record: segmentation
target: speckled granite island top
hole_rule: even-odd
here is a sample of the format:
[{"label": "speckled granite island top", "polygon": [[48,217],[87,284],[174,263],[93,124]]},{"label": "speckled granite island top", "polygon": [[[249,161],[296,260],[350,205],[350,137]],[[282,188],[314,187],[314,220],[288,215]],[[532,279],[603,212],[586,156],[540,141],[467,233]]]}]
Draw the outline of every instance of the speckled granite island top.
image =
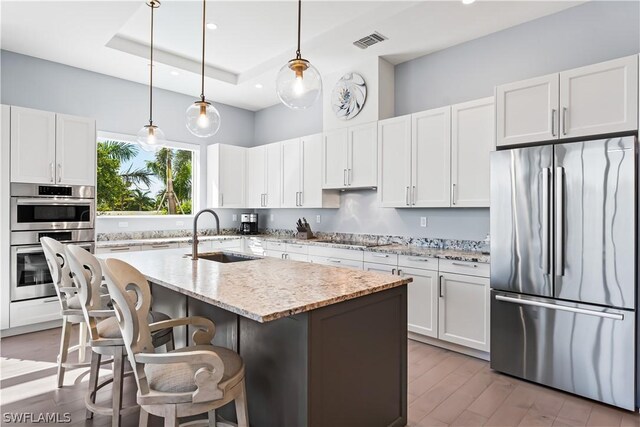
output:
[{"label": "speckled granite island top", "polygon": [[128,262],[139,270],[153,283],[262,323],[304,312],[411,283],[411,278],[376,273],[273,258],[262,258],[248,261],[224,264],[203,259],[194,261],[184,256],[184,249],[157,250],[150,254],[146,252],[98,255],[103,258],[116,258]]}]

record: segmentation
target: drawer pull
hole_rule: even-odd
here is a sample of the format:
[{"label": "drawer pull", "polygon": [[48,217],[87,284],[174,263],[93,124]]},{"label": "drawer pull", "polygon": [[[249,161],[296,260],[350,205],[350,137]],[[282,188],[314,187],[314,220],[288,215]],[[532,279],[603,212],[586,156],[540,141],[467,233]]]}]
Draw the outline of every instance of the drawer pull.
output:
[{"label": "drawer pull", "polygon": [[289,245],[293,248],[298,248],[300,249],[304,246],[300,245]]},{"label": "drawer pull", "polygon": [[426,258],[409,258],[410,261],[427,262],[431,261],[430,260]]},{"label": "drawer pull", "polygon": [[168,244],[159,244],[157,245],[152,245],[152,248],[167,248],[171,246]]},{"label": "drawer pull", "polygon": [[118,248],[112,248],[109,250],[113,252],[124,251],[128,251],[132,248],[128,247],[122,247]]},{"label": "drawer pull", "polygon": [[389,255],[387,254],[374,254],[371,256],[375,257],[382,258],[389,258]]},{"label": "drawer pull", "polygon": [[456,262],[452,262],[452,265],[460,266],[465,267],[472,268],[476,268],[478,267],[477,264],[469,264]]},{"label": "drawer pull", "polygon": [[328,259],[329,262],[336,263],[341,263],[341,260],[337,259]]}]

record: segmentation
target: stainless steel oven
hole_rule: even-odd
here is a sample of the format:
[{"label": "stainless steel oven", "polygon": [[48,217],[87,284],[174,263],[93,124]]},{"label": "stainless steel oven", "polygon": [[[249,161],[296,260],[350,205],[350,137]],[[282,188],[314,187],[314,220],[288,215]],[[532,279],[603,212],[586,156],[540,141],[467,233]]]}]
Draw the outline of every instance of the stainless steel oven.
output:
[{"label": "stainless steel oven", "polygon": [[76,244],[94,253],[94,230],[71,230],[70,231],[16,232],[11,233],[11,248],[10,252],[11,260],[11,302],[37,298],[55,296],[56,293],[42,247],[39,241],[42,236],[50,237],[65,243]]},{"label": "stainless steel oven", "polygon": [[94,227],[95,187],[85,186],[45,185],[18,183],[11,183],[11,236],[10,246],[11,290],[10,294],[12,302],[30,299],[55,296],[56,293],[40,241],[42,237],[50,237],[62,242],[76,244],[92,252],[94,251]]},{"label": "stainless steel oven", "polygon": [[11,183],[11,231],[28,230],[84,229],[94,229],[95,205],[95,187],[81,186],[47,185]]}]

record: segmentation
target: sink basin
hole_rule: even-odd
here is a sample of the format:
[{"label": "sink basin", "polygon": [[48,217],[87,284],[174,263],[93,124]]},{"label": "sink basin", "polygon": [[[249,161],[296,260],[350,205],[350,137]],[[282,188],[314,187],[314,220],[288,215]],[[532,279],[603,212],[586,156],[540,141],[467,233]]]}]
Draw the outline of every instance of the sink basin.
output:
[{"label": "sink basin", "polygon": [[225,252],[208,252],[204,253],[199,253],[197,258],[221,263],[231,263],[247,261],[255,260],[260,258],[242,255],[240,254]]}]

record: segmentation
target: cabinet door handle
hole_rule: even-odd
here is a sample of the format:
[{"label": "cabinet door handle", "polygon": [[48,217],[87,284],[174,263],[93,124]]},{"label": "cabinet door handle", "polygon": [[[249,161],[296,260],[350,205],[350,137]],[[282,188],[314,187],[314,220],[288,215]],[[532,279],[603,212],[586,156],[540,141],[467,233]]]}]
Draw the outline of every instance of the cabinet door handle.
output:
[{"label": "cabinet door handle", "polygon": [[54,164],[53,162],[50,162],[50,181],[53,182],[54,182]]},{"label": "cabinet door handle", "polygon": [[410,261],[428,262],[430,261],[429,259],[425,258],[409,258]]},{"label": "cabinet door handle", "polygon": [[439,277],[439,296],[442,298],[444,298],[444,294],[443,291],[444,291],[442,282],[443,278],[443,277],[441,274]]},{"label": "cabinet door handle", "polygon": [[409,188],[411,187],[407,186],[406,188],[405,197],[405,201],[407,206],[411,205],[410,204],[409,199]]},{"label": "cabinet door handle", "polygon": [[346,186],[347,186],[347,169],[344,169],[343,172],[343,185]]},{"label": "cabinet door handle", "polygon": [[455,205],[456,205],[456,196],[457,198],[456,191],[456,185],[454,182],[452,185],[452,204]]},{"label": "cabinet door handle", "polygon": [[562,127],[563,131],[563,135],[567,135],[567,129],[566,131],[567,121],[567,107],[563,107]]},{"label": "cabinet door handle", "polygon": [[303,192],[300,192],[300,206],[303,206],[304,204],[303,196]]},{"label": "cabinet door handle", "polygon": [[412,189],[412,204],[415,205],[416,203],[416,186],[414,185]]},{"label": "cabinet door handle", "polygon": [[477,264],[468,264],[457,262],[453,262],[450,264],[457,266],[472,268],[476,268],[478,267]]},{"label": "cabinet door handle", "polygon": [[224,200],[222,192],[220,195],[220,206],[222,207],[224,204]]},{"label": "cabinet door handle", "polygon": [[264,207],[267,207],[268,205],[268,193],[265,193],[265,200]]},{"label": "cabinet door handle", "polygon": [[552,136],[556,137],[555,126],[556,109],[552,109],[551,112],[551,132]]},{"label": "cabinet door handle", "polygon": [[401,277],[402,277],[402,273],[403,274],[401,269],[398,269],[397,271],[397,275]]},{"label": "cabinet door handle", "polygon": [[396,268],[393,268],[392,271],[392,275],[395,275],[396,273]]},{"label": "cabinet door handle", "polygon": [[347,180],[348,185],[351,185],[352,183],[352,169],[348,169]]},{"label": "cabinet door handle", "polygon": [[61,182],[62,168],[60,163],[59,162],[57,166],[58,168],[58,182]]}]

